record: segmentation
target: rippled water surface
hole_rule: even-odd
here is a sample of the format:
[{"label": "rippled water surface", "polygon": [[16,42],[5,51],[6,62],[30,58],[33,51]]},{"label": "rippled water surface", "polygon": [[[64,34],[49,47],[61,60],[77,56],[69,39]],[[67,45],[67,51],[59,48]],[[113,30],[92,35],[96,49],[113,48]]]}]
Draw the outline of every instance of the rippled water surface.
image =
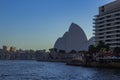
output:
[{"label": "rippled water surface", "polygon": [[66,65],[63,63],[46,62],[29,61],[0,61],[0,80],[120,80],[120,70],[116,69],[104,69],[92,68],[88,68],[77,66],[79,67],[75,66],[70,66]]}]

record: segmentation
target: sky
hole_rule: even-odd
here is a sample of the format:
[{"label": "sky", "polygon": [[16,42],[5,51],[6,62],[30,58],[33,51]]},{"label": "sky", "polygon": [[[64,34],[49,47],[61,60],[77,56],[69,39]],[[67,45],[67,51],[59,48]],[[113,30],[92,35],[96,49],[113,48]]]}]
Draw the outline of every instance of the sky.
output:
[{"label": "sky", "polygon": [[88,39],[93,36],[93,20],[94,16],[98,14],[98,7],[110,2],[114,0],[0,0],[0,47],[2,48],[3,45],[12,46],[18,47],[17,48],[17,49],[21,48],[22,49],[27,49],[40,50],[44,49],[48,50],[48,49],[53,47],[56,40],[60,37],[67,31],[68,31],[70,24],[73,22],[77,24],[84,30],[86,34]]}]

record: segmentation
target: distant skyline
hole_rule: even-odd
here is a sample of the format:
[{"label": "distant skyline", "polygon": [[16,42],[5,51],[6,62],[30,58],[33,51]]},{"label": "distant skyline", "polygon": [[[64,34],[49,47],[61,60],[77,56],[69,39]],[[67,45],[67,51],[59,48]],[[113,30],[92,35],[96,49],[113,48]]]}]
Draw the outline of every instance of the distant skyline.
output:
[{"label": "distant skyline", "polygon": [[53,47],[55,42],[56,41],[58,37],[60,37],[68,30],[71,23],[73,22],[79,25],[84,30],[86,34],[88,39],[94,35],[92,35],[93,31],[93,21],[94,15],[97,15],[98,13],[98,7],[108,3],[115,0],[0,0],[0,47],[2,47],[4,45],[10,46],[14,46],[18,48],[27,49],[32,49],[36,50],[45,49],[49,50],[48,49]]}]

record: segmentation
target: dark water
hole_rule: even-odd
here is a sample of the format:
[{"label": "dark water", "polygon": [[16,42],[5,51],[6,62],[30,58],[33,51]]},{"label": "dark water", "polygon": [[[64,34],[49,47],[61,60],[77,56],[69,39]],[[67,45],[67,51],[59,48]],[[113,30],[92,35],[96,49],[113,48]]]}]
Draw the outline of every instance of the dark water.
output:
[{"label": "dark water", "polygon": [[28,61],[0,61],[0,80],[120,80],[120,70],[114,69],[105,69],[89,68],[82,67],[70,66],[66,65],[63,63],[58,63],[44,62]]}]

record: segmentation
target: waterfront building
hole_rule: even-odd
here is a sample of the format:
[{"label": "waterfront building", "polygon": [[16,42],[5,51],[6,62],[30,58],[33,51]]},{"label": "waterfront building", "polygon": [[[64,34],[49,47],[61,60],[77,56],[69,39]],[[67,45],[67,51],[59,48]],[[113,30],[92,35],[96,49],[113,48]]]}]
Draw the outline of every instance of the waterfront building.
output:
[{"label": "waterfront building", "polygon": [[98,44],[100,40],[101,41],[102,41],[106,44],[110,46],[110,48],[114,49],[116,47],[120,47],[120,0],[115,0],[117,1],[114,1],[105,5],[104,5],[100,7],[99,8],[99,14],[95,16],[95,17],[94,21],[95,20],[94,24],[95,24],[94,28],[95,34],[94,32],[95,36],[95,43]]},{"label": "waterfront building", "polygon": [[4,45],[3,47],[3,51],[8,52],[10,51],[10,47]]},{"label": "waterfront building", "polygon": [[14,46],[10,47],[10,51],[15,53],[17,49],[15,48],[17,47],[12,47]]}]

